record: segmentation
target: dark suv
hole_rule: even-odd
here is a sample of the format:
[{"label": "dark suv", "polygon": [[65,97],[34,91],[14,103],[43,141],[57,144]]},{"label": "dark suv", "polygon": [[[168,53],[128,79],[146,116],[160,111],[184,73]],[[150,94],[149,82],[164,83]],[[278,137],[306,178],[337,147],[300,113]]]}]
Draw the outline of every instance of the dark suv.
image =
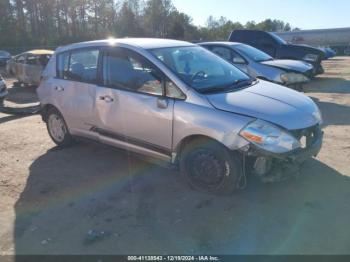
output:
[{"label": "dark suv", "polygon": [[278,36],[273,33],[263,31],[255,30],[233,30],[229,38],[229,42],[239,42],[247,44],[252,46],[263,51],[271,56],[275,58],[281,59],[285,59],[302,60],[312,64],[314,67],[314,75],[321,74],[324,72],[321,63],[325,58],[325,54],[321,50],[305,45],[299,45],[289,44]]}]

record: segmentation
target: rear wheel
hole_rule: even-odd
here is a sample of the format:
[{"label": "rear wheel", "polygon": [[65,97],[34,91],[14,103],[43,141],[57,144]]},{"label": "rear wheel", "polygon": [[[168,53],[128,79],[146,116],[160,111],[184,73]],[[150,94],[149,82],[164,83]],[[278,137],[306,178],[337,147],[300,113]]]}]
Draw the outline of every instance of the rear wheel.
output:
[{"label": "rear wheel", "polygon": [[51,138],[57,145],[61,147],[65,147],[70,146],[73,142],[73,138],[69,132],[68,128],[64,119],[60,112],[54,108],[50,108],[47,113],[46,121],[47,125],[47,129],[49,134]]},{"label": "rear wheel", "polygon": [[215,141],[208,139],[197,139],[190,142],[182,151],[180,158],[180,169],[182,174],[193,189],[208,193],[221,194],[232,194],[237,188],[237,184],[242,174],[242,170],[240,162],[235,154],[222,145]]}]

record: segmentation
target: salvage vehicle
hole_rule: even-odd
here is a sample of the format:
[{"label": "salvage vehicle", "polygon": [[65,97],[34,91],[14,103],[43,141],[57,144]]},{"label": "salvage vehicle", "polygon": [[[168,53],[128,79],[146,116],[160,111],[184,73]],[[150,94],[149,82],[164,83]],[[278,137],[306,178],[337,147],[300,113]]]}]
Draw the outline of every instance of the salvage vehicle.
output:
[{"label": "salvage vehicle", "polygon": [[18,55],[14,57],[10,60],[7,63],[6,69],[8,74],[14,77],[18,80],[18,84],[23,85],[21,84],[30,86],[31,85],[38,86],[40,83],[42,73],[46,66],[49,60],[54,52],[50,50],[33,50]]},{"label": "salvage vehicle", "polygon": [[319,47],[319,49],[325,53],[325,59],[329,59],[335,57],[337,53],[336,51],[329,47]]},{"label": "salvage vehicle", "polygon": [[83,137],[159,159],[179,167],[182,175],[194,189],[219,194],[228,194],[243,186],[250,163],[254,172],[264,179],[277,172],[270,171],[277,167],[298,166],[307,159],[317,155],[321,148],[323,136],[321,129],[322,116],[319,109],[310,98],[296,91],[265,81],[252,78],[228,62],[204,48],[187,42],[162,39],[112,39],[79,43],[58,48],[43,73],[43,79],[37,91],[41,104],[41,115],[47,126],[48,132],[53,141],[60,147],[70,146],[76,137]]},{"label": "salvage vehicle", "polygon": [[204,47],[223,58],[251,76],[293,88],[299,91],[302,91],[302,85],[309,82],[309,77],[312,77],[313,73],[313,66],[310,64],[303,61],[274,59],[267,54],[253,47],[241,43],[227,42],[208,42],[198,44]]},{"label": "salvage vehicle", "polygon": [[4,51],[0,50],[0,66],[5,66],[7,62],[7,61],[11,59],[11,54],[6,51]]},{"label": "salvage vehicle", "polygon": [[325,73],[321,63],[325,58],[325,53],[317,48],[305,45],[290,44],[275,34],[274,33],[257,30],[234,30],[229,37],[229,42],[238,42],[247,44],[256,48],[268,54],[274,58],[279,59],[283,59],[302,60],[312,64],[314,67],[314,75]]},{"label": "salvage vehicle", "polygon": [[1,75],[0,76],[0,106],[2,105],[5,98],[8,93],[5,81]]}]

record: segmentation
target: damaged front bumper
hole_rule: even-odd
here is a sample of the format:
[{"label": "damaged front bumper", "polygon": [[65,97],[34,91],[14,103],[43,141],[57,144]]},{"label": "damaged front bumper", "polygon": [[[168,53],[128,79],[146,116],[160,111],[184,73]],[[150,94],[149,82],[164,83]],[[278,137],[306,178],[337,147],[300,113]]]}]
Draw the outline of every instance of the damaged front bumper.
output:
[{"label": "damaged front bumper", "polygon": [[317,156],[321,149],[323,141],[323,132],[319,126],[315,126],[307,129],[295,131],[297,133],[296,137],[301,140],[305,137],[305,143],[303,147],[286,153],[278,154],[266,151],[251,144],[243,150],[244,155],[253,160],[250,168],[253,173],[259,177],[260,177],[263,182],[275,182],[285,180],[290,177],[298,174],[299,172],[300,165],[310,158]]}]

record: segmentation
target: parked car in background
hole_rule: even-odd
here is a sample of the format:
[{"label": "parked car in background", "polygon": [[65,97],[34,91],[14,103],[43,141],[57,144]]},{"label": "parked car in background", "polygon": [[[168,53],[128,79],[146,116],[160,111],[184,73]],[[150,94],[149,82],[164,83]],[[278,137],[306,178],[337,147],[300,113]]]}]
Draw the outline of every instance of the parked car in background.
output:
[{"label": "parked car in background", "polygon": [[8,94],[6,85],[5,81],[0,74],[0,106],[2,105],[5,98],[7,94]]},{"label": "parked car in background", "polygon": [[13,76],[18,80],[19,84],[29,85],[33,85],[38,86],[40,83],[42,73],[46,66],[49,60],[54,52],[51,50],[33,50],[18,55],[14,57],[10,60],[7,63],[6,69],[8,74]]},{"label": "parked car in background", "polygon": [[232,193],[240,184],[245,177],[246,157],[255,163],[253,170],[262,177],[272,175],[270,167],[298,166],[307,159],[318,154],[322,144],[321,115],[317,105],[308,97],[296,91],[266,81],[254,79],[223,59],[204,48],[187,42],[162,39],[112,39],[73,44],[57,49],[43,74],[43,79],[37,91],[42,106],[41,115],[47,126],[49,135],[56,144],[62,147],[69,146],[75,137],[83,137],[160,159],[179,166],[182,174],[192,187],[202,191],[218,193]]},{"label": "parked car in background", "polygon": [[256,30],[234,30],[229,37],[229,42],[238,42],[247,44],[256,48],[268,54],[274,58],[279,59],[283,59],[302,60],[312,64],[314,67],[314,75],[322,74],[324,71],[321,63],[325,58],[325,53],[319,49],[311,47],[312,46],[302,45],[288,44],[287,42],[275,34],[274,33]]},{"label": "parked car in background", "polygon": [[6,51],[4,51],[0,50],[0,66],[5,66],[7,62],[7,61],[11,59],[11,54]]},{"label": "parked car in background", "polygon": [[319,49],[323,51],[325,54],[325,59],[328,59],[333,57],[336,56],[337,52],[331,48],[329,47],[319,47]]},{"label": "parked car in background", "polygon": [[255,48],[245,44],[232,42],[206,42],[199,44],[208,49],[234,65],[246,73],[254,77],[287,86],[300,91],[303,84],[309,82],[309,77],[313,77],[313,66],[310,64],[303,61],[291,60],[280,60],[274,59],[269,55]]}]

